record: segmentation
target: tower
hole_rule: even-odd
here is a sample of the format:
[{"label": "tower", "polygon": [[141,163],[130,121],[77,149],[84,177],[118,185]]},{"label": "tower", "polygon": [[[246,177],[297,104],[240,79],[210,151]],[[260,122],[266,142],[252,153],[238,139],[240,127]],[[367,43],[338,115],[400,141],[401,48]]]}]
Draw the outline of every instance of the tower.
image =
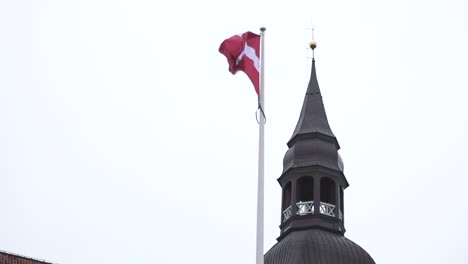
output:
[{"label": "tower", "polygon": [[[297,125],[290,139],[287,144],[288,148],[283,161],[283,171],[278,181],[282,189],[282,194],[280,234],[278,241],[265,255],[265,264],[370,264],[375,263],[369,254],[359,246],[344,236],[345,231],[344,202],[344,191],[349,185],[343,172],[344,166],[338,151],[340,147],[336,138],[329,125],[316,75],[315,59],[313,59],[310,79]],[[316,46],[316,42],[311,42],[310,47],[314,50]]]}]

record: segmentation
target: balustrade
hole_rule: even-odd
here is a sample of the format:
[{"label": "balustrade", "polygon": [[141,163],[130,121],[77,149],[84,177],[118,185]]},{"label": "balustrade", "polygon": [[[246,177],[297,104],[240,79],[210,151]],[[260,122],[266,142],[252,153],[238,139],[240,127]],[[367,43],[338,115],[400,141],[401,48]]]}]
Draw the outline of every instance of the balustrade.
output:
[{"label": "balustrade", "polygon": [[296,214],[300,215],[313,214],[314,212],[314,201],[309,201],[303,202],[301,201],[296,203],[297,207],[297,212]]},{"label": "balustrade", "polygon": [[320,213],[323,214],[334,217],[335,215],[334,208],[335,210],[335,205],[326,203],[324,202],[320,202]]}]

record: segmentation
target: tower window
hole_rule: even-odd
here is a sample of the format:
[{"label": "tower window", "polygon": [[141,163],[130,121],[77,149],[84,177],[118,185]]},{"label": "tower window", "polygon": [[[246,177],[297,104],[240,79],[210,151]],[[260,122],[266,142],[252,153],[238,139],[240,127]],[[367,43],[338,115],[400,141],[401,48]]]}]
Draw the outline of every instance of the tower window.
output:
[{"label": "tower window", "polygon": [[310,214],[314,213],[314,178],[312,177],[301,177],[297,182],[297,187],[298,191],[297,194],[297,198],[296,196],[298,202],[296,203],[297,207],[297,214],[299,215],[303,215]]},{"label": "tower window", "polygon": [[336,210],[335,212],[336,198],[336,192],[335,185],[334,181],[328,178],[322,178],[320,182],[320,213],[331,216],[335,216]]},{"label": "tower window", "polygon": [[336,203],[335,199],[336,199],[335,187],[335,183],[331,179],[327,178],[322,178],[320,182],[320,198],[321,202],[323,202],[335,205]]},{"label": "tower window", "polygon": [[313,201],[314,199],[314,181],[313,177],[303,177],[298,180],[297,186],[298,188],[297,201]]},{"label": "tower window", "polygon": [[343,189],[340,185],[339,191],[340,189],[340,207],[339,218],[342,219],[343,219],[344,209],[344,202]]},{"label": "tower window", "polygon": [[283,197],[282,210],[284,210],[290,206],[291,204],[291,182],[288,182],[285,186],[283,190]]},{"label": "tower window", "polygon": [[291,203],[291,198],[292,194],[291,187],[291,182],[288,182],[285,186],[283,190],[282,210],[283,214],[283,222],[287,220],[292,216]]}]

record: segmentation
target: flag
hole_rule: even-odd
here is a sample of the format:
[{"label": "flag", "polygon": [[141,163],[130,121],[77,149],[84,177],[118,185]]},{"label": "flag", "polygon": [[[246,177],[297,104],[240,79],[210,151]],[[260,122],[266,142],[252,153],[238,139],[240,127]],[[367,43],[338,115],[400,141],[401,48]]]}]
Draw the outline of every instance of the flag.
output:
[{"label": "flag", "polygon": [[258,95],[260,95],[259,85],[260,65],[260,36],[251,32],[246,32],[242,34],[233,36],[223,41],[218,49],[220,53],[226,56],[229,64],[229,71],[234,75],[238,70],[245,72],[253,84]]}]

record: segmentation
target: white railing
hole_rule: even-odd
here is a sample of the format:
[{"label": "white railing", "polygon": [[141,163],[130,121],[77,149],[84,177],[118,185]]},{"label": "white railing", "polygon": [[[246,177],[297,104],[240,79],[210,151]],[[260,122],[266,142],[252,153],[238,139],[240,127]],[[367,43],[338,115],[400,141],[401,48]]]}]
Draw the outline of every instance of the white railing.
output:
[{"label": "white railing", "polygon": [[290,218],[292,214],[291,210],[291,206],[290,206],[284,210],[283,213],[283,222],[284,222]]},{"label": "white railing", "polygon": [[343,215],[340,209],[339,212],[339,219],[342,220],[343,219]]},{"label": "white railing", "polygon": [[301,201],[296,203],[297,207],[297,210],[296,214],[300,215],[313,214],[314,212],[314,201],[309,201],[303,202]]},{"label": "white railing", "polygon": [[320,202],[320,213],[323,214],[331,216],[335,216],[334,209],[335,209],[335,205],[329,204],[324,202]]}]

